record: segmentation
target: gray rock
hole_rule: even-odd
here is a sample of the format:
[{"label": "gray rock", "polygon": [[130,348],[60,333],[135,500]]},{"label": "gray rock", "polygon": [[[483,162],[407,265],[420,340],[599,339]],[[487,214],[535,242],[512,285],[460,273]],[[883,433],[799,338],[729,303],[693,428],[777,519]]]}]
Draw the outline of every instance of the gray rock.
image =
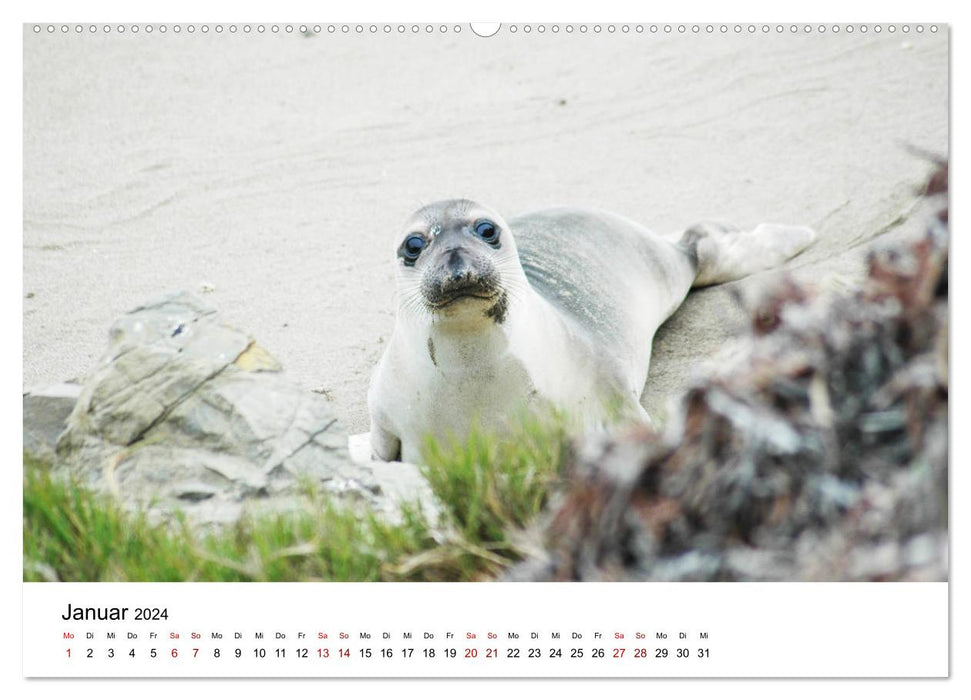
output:
[{"label": "gray rock", "polygon": [[381,494],[396,506],[405,505],[418,505],[426,517],[431,522],[436,522],[438,517],[442,512],[439,504],[418,465],[405,462],[384,462],[373,460],[370,444],[370,432],[348,436],[348,448],[352,461],[365,467],[373,473],[380,486]]},{"label": "gray rock", "polygon": [[23,395],[23,449],[33,455],[45,461],[53,461],[58,438],[65,428],[68,417],[73,409],[81,390],[80,384],[64,383],[40,389],[28,391]]},{"label": "gray rock", "polygon": [[[307,506],[310,486],[348,504],[396,518],[402,502],[417,503],[429,513],[437,512],[432,494],[416,469],[397,473],[350,460],[346,436],[326,400],[289,382],[278,363],[248,335],[221,322],[215,310],[188,293],[178,293],[134,309],[112,325],[107,351],[85,381],[57,443],[57,465],[80,475],[91,487],[114,494],[126,507],[147,509],[152,516],[164,521],[180,510],[195,524],[216,525],[237,521],[244,513],[291,512]],[[46,407],[32,433],[42,434],[49,444],[55,426],[67,403],[48,406],[32,401],[31,406]]]}]

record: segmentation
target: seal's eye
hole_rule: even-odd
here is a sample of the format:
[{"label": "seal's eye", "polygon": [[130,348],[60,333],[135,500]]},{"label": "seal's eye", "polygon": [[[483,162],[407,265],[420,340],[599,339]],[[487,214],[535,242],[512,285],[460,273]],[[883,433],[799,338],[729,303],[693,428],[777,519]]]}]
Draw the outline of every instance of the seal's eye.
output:
[{"label": "seal's eye", "polygon": [[404,258],[406,263],[411,264],[416,261],[424,248],[426,244],[425,238],[417,234],[411,234],[405,240],[401,248],[401,253]]},{"label": "seal's eye", "polygon": [[497,244],[499,237],[499,228],[492,222],[486,219],[475,222],[474,227],[475,234],[491,245]]}]

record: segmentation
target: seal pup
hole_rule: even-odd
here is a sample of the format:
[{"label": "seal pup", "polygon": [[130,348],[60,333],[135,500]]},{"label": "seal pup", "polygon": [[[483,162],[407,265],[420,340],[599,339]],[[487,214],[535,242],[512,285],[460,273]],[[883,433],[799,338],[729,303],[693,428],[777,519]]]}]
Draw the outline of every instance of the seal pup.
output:
[{"label": "seal pup", "polygon": [[380,460],[418,462],[425,438],[465,437],[473,424],[498,431],[521,407],[545,400],[588,422],[603,421],[609,410],[649,420],[639,402],[648,374],[653,336],[660,325],[677,309],[692,287],[727,282],[780,264],[809,246],[815,234],[807,227],[761,224],[751,231],[715,222],[698,223],[675,237],[664,238],[623,217],[602,211],[565,208],[537,211],[506,221],[498,212],[472,201],[461,199],[432,203],[415,212],[405,223],[395,241],[396,317],[394,332],[371,377],[368,397],[373,455]]}]

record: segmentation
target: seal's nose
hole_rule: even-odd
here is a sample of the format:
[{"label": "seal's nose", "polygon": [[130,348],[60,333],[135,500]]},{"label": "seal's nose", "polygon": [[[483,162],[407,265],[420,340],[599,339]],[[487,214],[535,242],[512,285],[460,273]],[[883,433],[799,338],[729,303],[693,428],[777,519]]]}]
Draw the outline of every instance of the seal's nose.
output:
[{"label": "seal's nose", "polygon": [[471,275],[471,267],[468,262],[466,257],[458,247],[454,247],[444,251],[445,265],[448,275],[452,281],[456,281],[464,279]]},{"label": "seal's nose", "polygon": [[488,299],[495,295],[499,280],[491,261],[459,242],[449,243],[439,241],[443,246],[434,252],[434,257],[425,268],[422,277],[422,291],[427,302],[433,307],[443,307],[460,298],[473,297]]}]

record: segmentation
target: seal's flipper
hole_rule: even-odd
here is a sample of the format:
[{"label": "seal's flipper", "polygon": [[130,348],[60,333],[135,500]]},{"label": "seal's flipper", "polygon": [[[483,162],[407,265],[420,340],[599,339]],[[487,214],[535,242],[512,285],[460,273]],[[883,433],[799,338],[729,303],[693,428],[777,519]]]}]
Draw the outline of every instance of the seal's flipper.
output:
[{"label": "seal's flipper", "polygon": [[371,423],[370,438],[371,454],[374,459],[388,462],[400,460],[402,453],[400,439],[388,431],[384,429],[373,420]]},{"label": "seal's flipper", "polygon": [[733,281],[755,273],[779,266],[805,249],[815,240],[816,235],[809,227],[766,223],[760,224],[750,231],[744,231],[734,226],[718,222],[701,222],[690,227],[681,236],[678,245],[688,253],[695,263],[697,272],[693,287],[699,287]]}]

